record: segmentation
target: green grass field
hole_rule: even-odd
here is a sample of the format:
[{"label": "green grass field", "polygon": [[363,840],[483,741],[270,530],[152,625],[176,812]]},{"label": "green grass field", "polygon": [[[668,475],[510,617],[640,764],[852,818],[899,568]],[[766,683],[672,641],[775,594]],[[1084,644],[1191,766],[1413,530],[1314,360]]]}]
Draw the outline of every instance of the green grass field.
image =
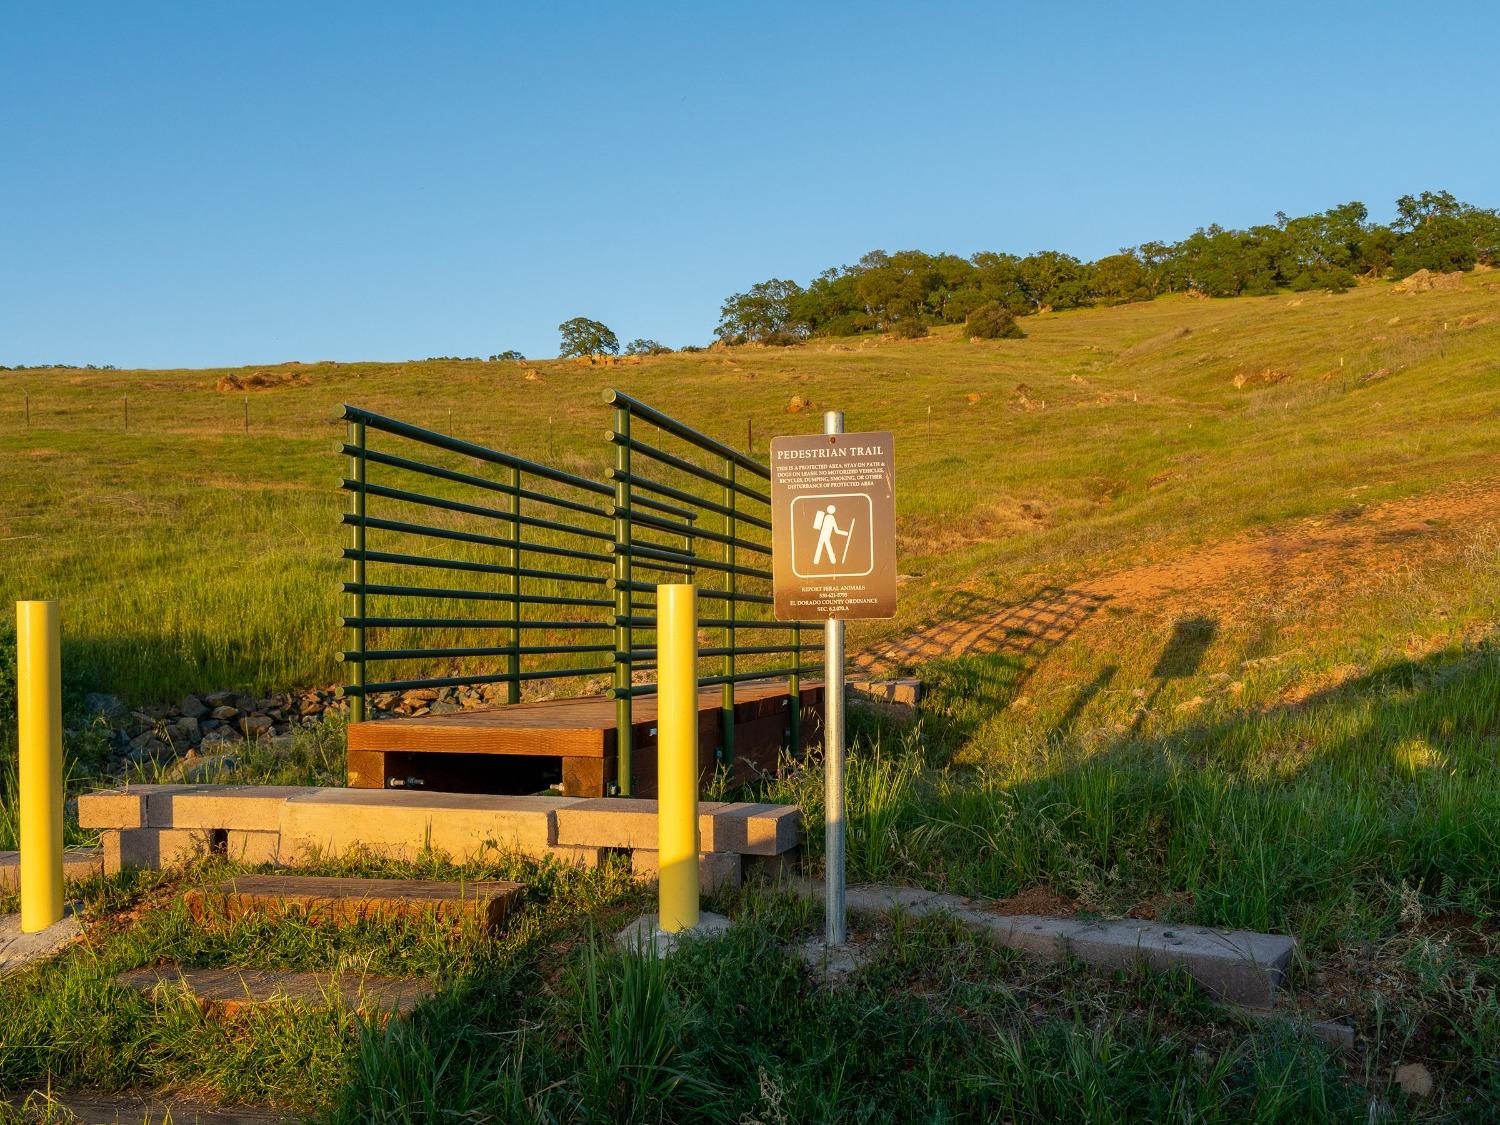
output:
[{"label": "green grass field", "polygon": [[[280,962],[308,969],[401,946],[452,994],[410,1024],[379,1032],[319,1011],[273,1028],[231,1028],[229,1056],[277,1041],[290,1046],[254,1076],[205,1055],[217,1035],[187,1011],[110,999],[103,975],[186,948],[204,964],[236,963],[269,937],[245,932],[205,945],[171,908],[125,923],[36,977],[0,984],[0,1004],[21,1031],[0,1033],[0,1088],[141,1085],[284,1103],[331,1119],[678,1120],[1494,1121],[1500,1112],[1500,481],[1500,274],[1476,273],[1456,289],[1406,295],[1376,284],[1342,295],[1155,303],[1025,319],[1025,341],[823,341],[788,350],[740,349],[615,366],[490,364],[314,365],[304,386],[252,394],[248,437],[241,398],[214,392],[215,372],[25,374],[0,381],[3,596],[61,596],[69,614],[69,660],[89,682],[144,701],[209,686],[324,683],[337,679],[339,401],[435,426],[473,439],[584,472],[605,464],[603,386],[617,386],[725,438],[816,428],[817,417],[784,413],[794,393],[897,435],[903,600],[899,619],[850,630],[854,644],[889,668],[919,668],[932,691],[919,719],[861,710],[850,765],[851,875],[1001,898],[1026,892],[1079,911],[1291,932],[1303,943],[1286,1004],[1357,1028],[1357,1049],[1344,1055],[1275,1027],[1246,1026],[1179,981],[1048,968],[987,951],[942,924],[877,928],[878,960],[844,993],[813,987],[784,946],[820,924],[803,905],[757,893],[719,903],[746,925],[732,942],[697,950],[661,972],[588,949],[640,899],[610,871],[571,881],[540,875],[535,918],[497,947],[436,947],[423,935],[274,935]],[[764,792],[807,810],[810,867],[819,865],[822,774],[815,759]],[[304,737],[297,761],[257,765],[279,781],[336,771],[337,729]],[[99,887],[92,908],[107,917],[171,895],[141,883]],[[1426,1067],[1436,1087],[1427,1098],[1402,1094],[1393,1076],[1409,1063]],[[93,1054],[79,1044],[102,1018],[118,1050]],[[21,426],[22,390],[31,392],[32,428]]]},{"label": "green grass field", "polygon": [[740,444],[750,424],[761,456],[770,434],[819,428],[818,416],[784,413],[793,394],[847,411],[849,428],[890,428],[897,436],[902,571],[911,574],[897,622],[853,630],[857,644],[938,616],[959,591],[1008,598],[1147,556],[1347,505],[1354,488],[1361,502],[1424,492],[1456,479],[1492,474],[1500,281],[1477,273],[1458,290],[1403,295],[1383,283],[1343,294],[1201,302],[1179,297],[1110,309],[1025,318],[1028,339],[975,345],[942,333],[910,344],[857,339],[647,359],[635,365],[440,363],[306,365],[303,384],[249,394],[250,432],[243,431],[244,395],[215,392],[218,371],[9,373],[0,378],[0,599],[59,596],[66,605],[70,662],[95,681],[135,702],[173,700],[189,690],[236,687],[257,690],[338,681],[341,512],[338,404],[346,401],[580,472],[606,465],[604,387],[617,386],[710,433]]}]

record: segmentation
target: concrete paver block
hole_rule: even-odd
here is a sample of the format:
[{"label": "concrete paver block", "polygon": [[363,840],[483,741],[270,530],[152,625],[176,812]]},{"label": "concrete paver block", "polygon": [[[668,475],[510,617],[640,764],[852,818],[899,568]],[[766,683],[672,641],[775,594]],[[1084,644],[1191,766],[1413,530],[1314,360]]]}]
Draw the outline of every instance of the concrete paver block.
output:
[{"label": "concrete paver block", "polygon": [[880,680],[858,679],[850,681],[846,689],[852,694],[876,701],[914,707],[920,703],[922,685],[919,678],[881,679]]},{"label": "concrete paver block", "polygon": [[[801,814],[795,806],[739,802],[731,803],[701,802],[699,808],[700,849],[704,852],[732,852],[740,854],[774,855],[798,846]],[[658,812],[657,801],[625,798],[588,798],[557,811],[558,843],[600,847],[657,850]]]},{"label": "concrete paver block", "polygon": [[[705,894],[714,894],[726,888],[740,887],[743,878],[742,858],[738,853],[702,853],[699,857],[699,871],[700,891]],[[645,849],[634,849],[631,856],[633,877],[648,881],[659,879],[659,851]]]},{"label": "concrete paver block", "polygon": [[727,931],[732,923],[727,917],[703,910],[698,926],[691,929],[668,933],[658,928],[659,918],[655,913],[641,915],[616,935],[616,946],[624,952],[663,959],[673,954],[683,941],[716,937]]},{"label": "concrete paver block", "polygon": [[[76,847],[64,849],[64,882],[73,882],[85,880],[103,873],[102,849],[97,847]],[[19,851],[0,851],[0,891],[17,891],[20,885]]]},{"label": "concrete paver block", "polygon": [[281,807],[288,799],[310,792],[306,787],[282,786],[234,786],[205,785],[201,786],[166,787],[147,796],[147,825],[151,827],[181,829],[229,829],[249,831],[279,831]]},{"label": "concrete paver block", "polygon": [[142,828],[278,830],[280,805],[293,796],[314,791],[302,786],[233,786],[206,784],[202,785],[133,785],[120,789],[81,795],[78,799],[80,826],[87,828]]},{"label": "concrete paver block", "polygon": [[161,870],[180,866],[211,854],[213,850],[213,835],[207,831],[139,828],[133,829],[106,830],[102,832],[104,874],[115,875],[126,869]]},{"label": "concrete paver block", "polygon": [[281,864],[280,833],[275,831],[244,831],[232,829],[226,832],[223,842],[224,854],[230,860],[249,865]]},{"label": "concrete paver block", "polygon": [[[396,858],[414,858],[427,849],[442,852],[459,861],[493,848],[538,857],[553,853],[557,840],[554,813],[575,800],[570,798],[518,797],[391,790],[325,789],[306,791],[287,800],[281,807],[280,826],[284,861],[295,862],[312,853],[335,855],[360,846]],[[569,856],[583,863],[587,857]]]},{"label": "concrete paver block", "polygon": [[80,795],[77,800],[80,827],[91,829],[122,829],[148,827],[147,800],[153,792],[183,787],[163,785],[132,785],[120,789]]},{"label": "concrete paver block", "polygon": [[718,805],[712,814],[706,830],[700,829],[704,851],[725,852],[765,856],[781,854],[797,847],[800,841],[801,810],[795,806],[760,803],[737,802]]},{"label": "concrete paver block", "polygon": [[[1070,957],[1103,969],[1122,969],[1141,963],[1158,972],[1180,968],[1220,1000],[1255,1007],[1270,1007],[1297,947],[1294,937],[1138,920],[1091,920],[1068,916],[1005,915],[982,909],[974,900],[919,889],[856,884],[846,889],[846,904],[851,911],[880,912],[898,910],[918,915],[947,914],[1003,947],[1017,949],[1049,960]],[[820,882],[802,881],[796,887],[804,896],[822,899],[823,888]]]},{"label": "concrete paver block", "polygon": [[0,915],[0,977],[52,956],[81,934],[81,927],[76,911],[77,904],[66,904],[60,921],[42,931],[31,933],[22,933],[19,914]]},{"label": "concrete paver block", "polygon": [[969,909],[956,915],[973,929],[987,932],[996,944],[1051,958],[1069,956],[1102,969],[1126,969],[1141,961],[1154,971],[1164,972],[1181,967],[1201,986],[1221,1000],[1258,1007],[1271,1005],[1296,948],[1296,940],[1288,936],[1133,920],[1081,920],[1067,917],[1007,916]]}]

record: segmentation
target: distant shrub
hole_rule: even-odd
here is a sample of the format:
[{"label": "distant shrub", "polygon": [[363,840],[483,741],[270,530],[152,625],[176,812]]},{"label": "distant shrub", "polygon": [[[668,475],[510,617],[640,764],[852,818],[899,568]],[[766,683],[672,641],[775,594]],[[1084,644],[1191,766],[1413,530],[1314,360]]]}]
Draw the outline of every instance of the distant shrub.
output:
[{"label": "distant shrub", "polygon": [[906,316],[897,319],[889,325],[888,332],[894,339],[912,339],[926,336],[929,330],[927,322],[921,316]]},{"label": "distant shrub", "polygon": [[510,349],[488,357],[492,361],[523,361],[526,357],[518,350]]},{"label": "distant shrub", "polygon": [[700,353],[705,350],[702,346],[688,344],[690,345],[685,345],[678,349],[679,352],[693,354]]},{"label": "distant shrub", "polygon": [[759,341],[767,346],[784,347],[789,347],[803,342],[803,337],[796,332],[785,330],[778,330],[767,334]]},{"label": "distant shrub", "polygon": [[638,338],[629,342],[624,349],[624,354],[638,356],[651,355],[670,354],[672,349],[654,339]]},{"label": "distant shrub", "polygon": [[991,302],[971,312],[965,323],[965,331],[970,338],[991,339],[1015,339],[1024,338],[1025,334],[1017,323],[1011,311],[997,302]]},{"label": "distant shrub", "polygon": [[1327,290],[1337,293],[1343,293],[1355,285],[1355,277],[1347,270],[1331,267],[1309,267],[1290,280],[1289,287],[1292,291],[1303,292],[1318,290]]}]

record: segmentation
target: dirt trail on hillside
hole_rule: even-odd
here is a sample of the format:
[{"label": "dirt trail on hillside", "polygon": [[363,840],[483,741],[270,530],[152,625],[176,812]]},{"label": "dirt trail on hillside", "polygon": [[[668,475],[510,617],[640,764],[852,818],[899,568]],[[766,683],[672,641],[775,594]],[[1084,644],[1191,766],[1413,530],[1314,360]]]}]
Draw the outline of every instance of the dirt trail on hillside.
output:
[{"label": "dirt trail on hillside", "polygon": [[1128,568],[1065,587],[1047,587],[1023,602],[1009,604],[962,595],[947,607],[947,620],[928,626],[897,642],[886,642],[854,657],[852,663],[862,675],[889,674],[900,667],[963,654],[1011,653],[1033,664],[1085,626],[1102,607],[1132,612],[1219,611],[1227,618],[1239,607],[1258,602],[1308,600],[1368,583],[1402,566],[1415,552],[1439,549],[1480,525],[1500,519],[1500,481],[1458,484],[1442,492],[1369,506],[1354,505],[1330,515],[1302,520],[1270,531],[1247,532],[1216,544],[1188,548],[1169,559]]}]

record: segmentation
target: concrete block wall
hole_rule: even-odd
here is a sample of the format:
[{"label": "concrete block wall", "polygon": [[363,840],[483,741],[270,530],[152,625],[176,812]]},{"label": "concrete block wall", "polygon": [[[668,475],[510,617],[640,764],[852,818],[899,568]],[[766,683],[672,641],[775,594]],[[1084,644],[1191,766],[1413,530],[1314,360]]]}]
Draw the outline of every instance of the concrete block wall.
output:
[{"label": "concrete block wall", "polygon": [[[319,856],[337,856],[357,848],[399,859],[413,859],[431,849],[461,861],[498,850],[593,868],[610,852],[632,852],[634,871],[642,878],[655,879],[656,802],[644,800],[498,796],[417,791],[266,786],[144,785],[79,797],[80,824],[101,831],[104,870],[111,874],[128,867],[158,869],[180,866],[213,853],[250,864],[299,865]],[[739,884],[743,857],[787,856],[800,842],[800,811],[793,806],[741,803],[704,803],[699,806],[705,889]]]}]

